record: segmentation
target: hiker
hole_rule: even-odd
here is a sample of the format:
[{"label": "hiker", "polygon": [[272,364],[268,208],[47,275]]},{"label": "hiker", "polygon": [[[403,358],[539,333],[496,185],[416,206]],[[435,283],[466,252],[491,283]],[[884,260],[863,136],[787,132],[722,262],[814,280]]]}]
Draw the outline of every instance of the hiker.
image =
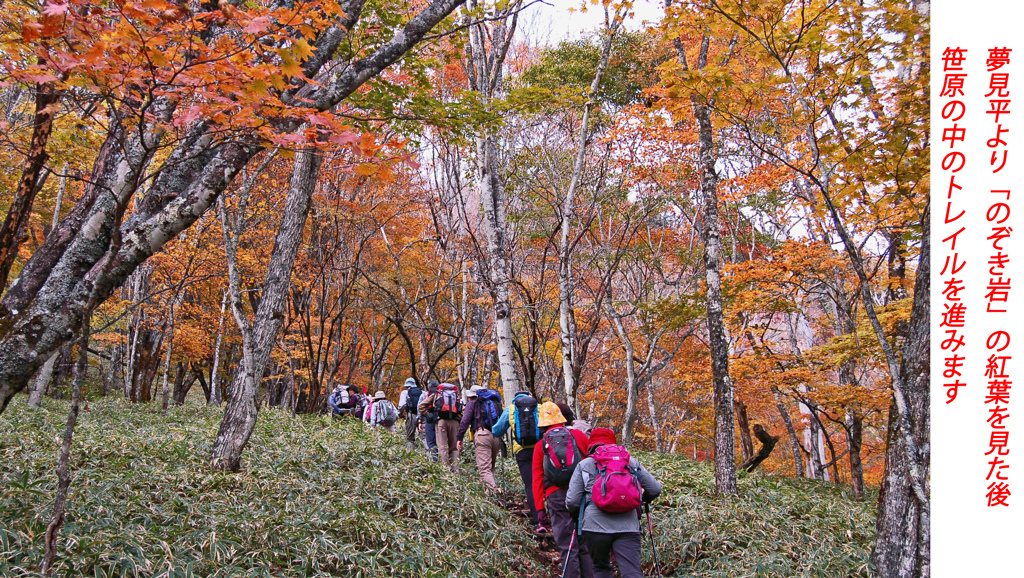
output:
[{"label": "hiker", "polygon": [[657,498],[661,491],[661,485],[624,447],[617,445],[615,433],[608,428],[596,428],[591,433],[588,450],[589,456],[578,465],[573,473],[565,500],[570,513],[577,517],[580,541],[587,546],[594,565],[594,578],[612,578],[611,556],[613,552],[622,578],[643,578],[640,566],[641,534],[639,507]]},{"label": "hiker", "polygon": [[396,429],[395,425],[399,418],[399,414],[398,410],[393,403],[387,400],[385,392],[381,391],[377,391],[365,411],[363,420],[372,427],[382,427],[387,431],[391,433],[395,433]]},{"label": "hiker", "polygon": [[456,438],[462,416],[463,408],[458,386],[450,383],[439,383],[436,390],[423,397],[419,403],[419,412],[433,411],[435,418],[435,439],[442,464],[454,473],[457,469],[459,453]]},{"label": "hiker", "polygon": [[573,429],[580,431],[589,437],[590,433],[593,428],[589,422],[577,418],[569,405],[563,402],[557,402],[556,404],[565,418],[566,422],[566,428]]},{"label": "hiker", "polygon": [[418,406],[423,390],[417,386],[416,379],[411,377],[405,380],[399,400],[400,416],[404,418],[405,422],[405,428],[406,444],[407,448],[412,449],[415,447],[416,437],[420,420]]},{"label": "hiker", "polygon": [[464,437],[467,431],[472,431],[475,459],[481,479],[489,492],[497,492],[497,487],[494,477],[494,468],[501,446],[500,438],[494,436],[491,430],[502,412],[501,396],[497,391],[474,386],[467,394],[468,399],[457,435],[457,449],[461,451]]},{"label": "hiker", "polygon": [[538,408],[538,424],[543,433],[535,451],[532,464],[533,482],[531,492],[538,507],[546,509],[552,525],[555,543],[560,552],[560,567],[564,577],[578,578],[582,577],[591,578],[594,574],[594,566],[586,546],[575,535],[575,524],[566,503],[566,498],[571,479],[587,454],[589,441],[584,433],[565,427],[572,422],[563,413],[559,406],[552,402],[546,402]]},{"label": "hiker", "polygon": [[439,383],[437,380],[429,380],[427,384],[427,389],[421,397],[418,407],[420,418],[419,430],[424,436],[424,445],[428,454],[432,461],[438,461],[438,455],[436,437],[436,429],[437,415],[432,405],[423,403],[430,394],[436,394]]},{"label": "hiker", "polygon": [[495,437],[502,438],[509,431],[513,440],[512,447],[525,491],[532,529],[538,533],[545,533],[549,525],[546,513],[535,504],[533,493],[533,465],[534,449],[541,436],[538,420],[537,400],[527,391],[520,391],[515,394],[512,404],[504,409],[492,431]]},{"label": "hiker", "polygon": [[332,409],[332,417],[349,416],[355,416],[361,419],[366,403],[365,398],[358,387],[354,385],[338,385],[329,397],[328,402]]}]

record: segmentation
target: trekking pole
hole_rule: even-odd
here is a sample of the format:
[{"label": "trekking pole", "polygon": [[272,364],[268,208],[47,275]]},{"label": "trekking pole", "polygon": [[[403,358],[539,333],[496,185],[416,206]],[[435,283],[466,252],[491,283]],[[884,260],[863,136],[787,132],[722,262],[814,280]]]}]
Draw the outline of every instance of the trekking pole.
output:
[{"label": "trekking pole", "polygon": [[652,552],[655,563],[656,570],[658,575],[661,576],[662,574],[656,550],[653,531],[653,525],[651,519],[649,503],[644,503],[644,510],[647,516]]},{"label": "trekking pole", "polygon": [[563,564],[563,568],[561,578],[564,578],[571,555],[572,550],[576,536],[576,530],[574,529],[572,533],[569,548],[567,553]]}]

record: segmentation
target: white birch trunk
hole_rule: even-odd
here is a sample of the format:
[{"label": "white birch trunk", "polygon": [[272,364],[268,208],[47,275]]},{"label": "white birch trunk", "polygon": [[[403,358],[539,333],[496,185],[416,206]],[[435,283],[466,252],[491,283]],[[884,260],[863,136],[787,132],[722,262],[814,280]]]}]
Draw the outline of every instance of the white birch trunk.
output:
[{"label": "white birch trunk", "polygon": [[56,360],[59,355],[59,351],[55,351],[47,360],[39,371],[36,377],[28,399],[28,406],[35,408],[40,408],[42,398],[51,379]]},{"label": "white birch trunk", "polygon": [[577,391],[574,372],[575,350],[572,311],[570,232],[575,195],[584,171],[591,111],[594,107],[603,74],[608,62],[613,41],[621,20],[617,13],[610,21],[607,5],[605,11],[605,36],[600,59],[594,75],[582,117],[578,147],[570,183],[563,202],[559,248],[559,323],[562,357],[563,380],[567,403],[578,416]]},{"label": "white birch trunk", "polygon": [[[507,196],[500,175],[497,138],[493,132],[482,132],[476,136],[474,186],[485,211],[482,226],[485,232],[490,284],[494,314],[494,327],[497,345],[497,355],[505,404],[509,406],[520,385],[513,343],[511,292],[511,266],[509,255],[506,215]],[[470,27],[470,83],[472,88],[481,94],[486,103],[500,89],[505,56],[513,38],[521,1],[516,1],[490,23],[479,21]],[[476,0],[470,0],[467,7],[472,11],[480,5]]]},{"label": "white birch trunk", "polygon": [[220,354],[223,331],[223,325],[227,302],[228,302],[228,291],[226,290],[223,295],[217,333],[215,341],[214,356],[210,384],[210,392],[209,405],[220,405],[221,399],[218,384],[218,375],[220,359]]}]

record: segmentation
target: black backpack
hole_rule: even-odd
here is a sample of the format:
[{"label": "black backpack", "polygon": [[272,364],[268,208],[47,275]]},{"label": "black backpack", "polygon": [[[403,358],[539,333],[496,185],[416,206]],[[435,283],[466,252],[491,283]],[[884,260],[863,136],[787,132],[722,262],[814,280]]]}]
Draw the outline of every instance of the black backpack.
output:
[{"label": "black backpack", "polygon": [[536,399],[531,396],[518,396],[514,401],[515,421],[515,427],[513,430],[513,436],[516,442],[523,446],[529,446],[537,443],[540,437],[538,425],[538,404]]},{"label": "black backpack", "polygon": [[572,433],[568,428],[559,427],[547,431],[542,438],[541,447],[543,454],[543,479],[544,487],[553,487],[564,488],[569,486],[572,475],[578,463],[585,458]]},{"label": "black backpack", "polygon": [[423,392],[423,390],[417,386],[413,386],[408,390],[408,394],[405,410],[408,415],[417,415],[418,411],[417,407],[421,396]]}]

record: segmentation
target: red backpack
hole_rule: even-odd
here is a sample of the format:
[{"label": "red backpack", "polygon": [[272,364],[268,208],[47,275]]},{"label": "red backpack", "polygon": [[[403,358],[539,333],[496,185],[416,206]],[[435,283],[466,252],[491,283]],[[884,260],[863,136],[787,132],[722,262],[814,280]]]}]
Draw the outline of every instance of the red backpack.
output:
[{"label": "red backpack", "polygon": [[438,386],[437,394],[434,404],[434,408],[438,415],[442,419],[459,419],[463,408],[458,389],[456,385],[448,383],[443,383]]},{"label": "red backpack", "polygon": [[609,513],[623,513],[640,509],[643,491],[635,471],[630,466],[630,455],[623,446],[613,445],[602,445],[591,454],[597,468],[597,475],[593,485],[591,499],[598,508]]}]

